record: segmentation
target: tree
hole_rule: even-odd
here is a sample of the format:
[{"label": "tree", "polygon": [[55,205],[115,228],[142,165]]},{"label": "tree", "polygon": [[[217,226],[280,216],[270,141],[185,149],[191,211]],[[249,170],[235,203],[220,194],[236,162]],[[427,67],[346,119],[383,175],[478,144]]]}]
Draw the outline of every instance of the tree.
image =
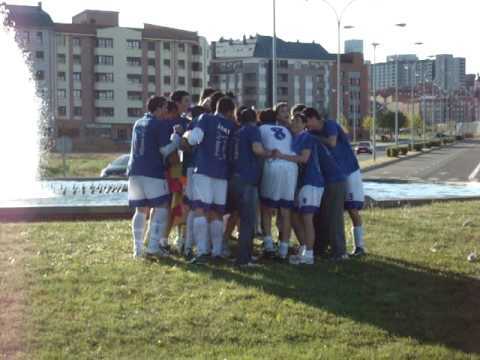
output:
[{"label": "tree", "polygon": [[371,131],[372,130],[373,122],[373,118],[370,116],[365,116],[362,120],[361,125],[362,123],[362,128],[366,130]]},{"label": "tree", "polygon": [[[413,125],[414,131],[415,129],[417,133],[421,130],[423,126],[423,122],[422,118],[419,114],[415,114],[413,117]],[[408,127],[411,128],[412,126],[412,116],[409,116],[408,119]]]},{"label": "tree", "polygon": [[[388,131],[392,133],[393,132],[395,131],[395,113],[391,111],[386,111],[384,112],[380,112],[378,115],[378,128],[380,128]],[[402,112],[398,112],[398,125],[399,129],[403,127],[407,124],[407,117]]]}]

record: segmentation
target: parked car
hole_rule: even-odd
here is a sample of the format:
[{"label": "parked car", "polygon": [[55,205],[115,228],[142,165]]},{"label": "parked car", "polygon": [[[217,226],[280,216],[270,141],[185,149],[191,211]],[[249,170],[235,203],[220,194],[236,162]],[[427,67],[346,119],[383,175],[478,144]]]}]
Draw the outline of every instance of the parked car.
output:
[{"label": "parked car", "polygon": [[437,138],[445,138],[449,136],[443,133],[438,133],[434,136]]},{"label": "parked car", "polygon": [[127,167],[129,160],[130,155],[128,154],[124,154],[114,160],[105,167],[101,172],[100,177],[105,178],[103,177],[115,176],[126,177]]},{"label": "parked car", "polygon": [[368,154],[372,154],[373,151],[372,146],[370,142],[359,142],[355,149],[356,153],[356,154],[360,154],[364,153]]}]

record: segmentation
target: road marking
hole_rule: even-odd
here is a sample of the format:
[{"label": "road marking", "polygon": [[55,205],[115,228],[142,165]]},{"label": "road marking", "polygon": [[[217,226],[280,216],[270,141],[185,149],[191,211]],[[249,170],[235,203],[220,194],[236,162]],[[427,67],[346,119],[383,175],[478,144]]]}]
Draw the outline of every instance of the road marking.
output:
[{"label": "road marking", "polygon": [[477,167],[475,169],[470,175],[468,178],[469,181],[474,181],[477,176],[480,172],[480,162]]}]

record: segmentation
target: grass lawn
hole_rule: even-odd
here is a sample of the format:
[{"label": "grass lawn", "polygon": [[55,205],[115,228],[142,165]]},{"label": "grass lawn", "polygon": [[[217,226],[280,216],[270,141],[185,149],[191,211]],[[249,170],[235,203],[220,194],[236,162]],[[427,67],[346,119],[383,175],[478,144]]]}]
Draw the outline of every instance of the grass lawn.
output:
[{"label": "grass lawn", "polygon": [[[365,211],[366,239],[370,255],[363,259],[336,264],[323,261],[311,268],[300,268],[272,262],[264,263],[260,268],[242,271],[228,264],[188,265],[179,257],[156,263],[131,260],[130,222],[81,222],[2,225],[3,242],[10,237],[12,246],[26,253],[22,267],[25,274],[25,351],[31,359],[352,359],[480,359],[480,264],[466,262],[467,255],[479,246],[480,202],[441,204],[415,208]],[[461,226],[470,219],[470,226]]]},{"label": "grass lawn", "polygon": [[[66,174],[67,177],[99,177],[101,170],[109,164],[113,160],[123,154],[115,153],[73,153],[67,155],[66,160],[67,169]],[[64,177],[62,155],[57,153],[48,153],[43,156],[41,163],[40,170],[43,177]]]}]

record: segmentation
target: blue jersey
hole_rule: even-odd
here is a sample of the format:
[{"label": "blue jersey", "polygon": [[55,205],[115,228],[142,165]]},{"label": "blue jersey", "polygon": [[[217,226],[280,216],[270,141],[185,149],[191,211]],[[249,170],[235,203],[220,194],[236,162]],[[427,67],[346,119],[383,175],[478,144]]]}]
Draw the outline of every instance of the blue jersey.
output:
[{"label": "blue jersey", "polygon": [[166,121],[157,119],[152,115],[148,113],[142,118],[136,121],[132,132],[131,149],[127,172],[128,176],[143,176],[164,179],[166,170],[160,149],[170,143],[170,133],[168,129],[169,125]]},{"label": "blue jersey", "polygon": [[233,138],[231,161],[232,161],[232,171],[234,175],[238,175],[245,182],[252,185],[256,185],[260,182],[261,168],[261,160],[257,157],[253,151],[252,144],[257,143],[262,144],[259,128],[254,124],[248,124],[235,131]]},{"label": "blue jersey", "polygon": [[331,120],[327,120],[324,124],[321,135],[325,137],[336,136],[337,138],[337,143],[335,148],[331,149],[334,156],[342,169],[347,176],[359,169],[359,164],[357,158],[354,153],[350,143],[347,136],[341,127],[337,122]]},{"label": "blue jersey", "polygon": [[326,184],[346,181],[346,175],[338,163],[334,156],[332,151],[326,146],[321,143],[317,139],[317,145],[318,157],[322,174],[324,178]]},{"label": "blue jersey", "polygon": [[[183,172],[185,175],[188,168],[192,168],[196,166],[195,163],[195,159],[196,147],[192,146],[190,151],[188,152],[183,152]],[[185,129],[186,131],[190,131],[195,127],[198,122],[198,117],[191,121],[186,124],[186,128]]]},{"label": "blue jersey", "polygon": [[310,150],[310,156],[308,162],[300,167],[300,170],[298,184],[300,188],[306,185],[318,187],[324,187],[325,181],[320,166],[317,141],[312,135],[305,131],[295,136],[293,140],[293,149],[299,156],[305,149]]},{"label": "blue jersey", "polygon": [[181,116],[178,117],[174,119],[169,119],[168,122],[170,126],[170,130],[172,134],[173,132],[173,130],[174,126],[178,125],[182,126],[183,131],[185,131],[188,129],[190,122],[188,118]]},{"label": "blue jersey", "polygon": [[228,179],[229,170],[228,165],[228,150],[235,125],[232,121],[218,114],[202,114],[200,117],[196,126],[202,130],[203,134],[203,139],[197,147],[195,157],[196,167],[195,172],[209,177],[221,179]]}]

